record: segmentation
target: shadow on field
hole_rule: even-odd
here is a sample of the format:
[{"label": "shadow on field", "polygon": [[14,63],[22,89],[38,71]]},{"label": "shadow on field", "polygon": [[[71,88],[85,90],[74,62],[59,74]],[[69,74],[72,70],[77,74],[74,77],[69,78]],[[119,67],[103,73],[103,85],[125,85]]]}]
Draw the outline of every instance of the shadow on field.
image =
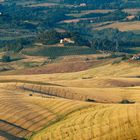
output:
[{"label": "shadow on field", "polygon": [[25,139],[14,136],[4,131],[0,130],[0,136],[1,136],[7,139],[8,140],[25,140]]}]

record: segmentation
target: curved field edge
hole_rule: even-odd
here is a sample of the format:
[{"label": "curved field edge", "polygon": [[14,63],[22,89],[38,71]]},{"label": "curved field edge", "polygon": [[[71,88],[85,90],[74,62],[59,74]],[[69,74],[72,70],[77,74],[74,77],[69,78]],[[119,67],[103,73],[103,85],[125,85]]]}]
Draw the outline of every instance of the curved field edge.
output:
[{"label": "curved field edge", "polygon": [[70,80],[94,78],[129,78],[133,77],[138,78],[140,75],[139,67],[140,69],[140,67],[138,62],[128,63],[130,62],[122,62],[118,64],[109,64],[103,65],[96,67],[91,68],[87,70],[78,72],[64,73],[48,74],[30,75],[10,75],[0,76],[0,81],[2,82],[8,80],[12,80],[35,81],[41,82],[44,81],[46,82],[51,81]]},{"label": "curved field edge", "polygon": [[32,93],[28,91],[19,90],[14,88],[12,89],[0,89],[0,123],[1,121],[0,126],[4,132],[9,133],[11,136],[19,138],[28,138],[33,134],[37,132],[45,127],[50,124],[59,120],[64,116],[74,111],[74,110],[78,110],[87,106],[90,106],[90,103],[81,102],[79,101],[75,101],[58,98],[52,98],[44,96],[28,96]]},{"label": "curved field edge", "polygon": [[29,138],[27,139],[32,140],[35,138],[33,137],[37,137],[35,136],[41,133],[45,131],[43,130],[45,130],[54,125],[64,120],[70,115],[77,112],[77,111],[81,111],[81,110],[90,108],[92,105],[92,107],[96,105],[91,104],[83,107],[81,107],[70,112],[64,115],[60,118],[55,121],[52,122],[47,125],[43,128],[37,132],[32,134],[33,135]]},{"label": "curved field edge", "polygon": [[140,101],[139,91],[140,87],[140,80],[135,78],[130,79],[126,78],[118,79],[104,79],[98,78],[100,79],[82,80],[78,80],[60,81],[56,81],[49,83],[44,83],[34,82],[32,83],[31,81],[27,82],[26,81],[22,82],[19,79],[19,82],[12,82],[2,83],[1,82],[0,87],[4,89],[8,89],[12,91],[16,91],[31,92],[33,96],[37,94],[39,94],[43,96],[47,95],[53,97],[57,97],[65,99],[70,99],[75,100],[86,101],[91,100],[98,103],[119,103],[123,100],[130,100],[139,103]]},{"label": "curved field edge", "polygon": [[64,140],[62,139],[71,140],[71,139],[76,140],[78,139],[83,140],[87,139],[96,140],[100,139],[104,140],[109,139],[107,140],[112,140],[121,139],[119,140],[128,139],[140,139],[140,134],[139,136],[140,130],[140,125],[139,127],[140,121],[140,112],[139,114],[140,109],[139,105],[105,105],[101,104],[96,106],[85,109],[80,110],[73,113],[65,117],[64,119],[41,131],[32,137],[31,140]]},{"label": "curved field edge", "polygon": [[[0,102],[4,107],[0,106],[6,111],[6,107],[8,107],[12,100],[14,104],[10,105],[13,109],[9,108],[13,114],[15,107],[21,103],[17,110],[21,113],[20,120],[24,120],[24,117],[22,115],[29,113],[36,115],[37,111],[41,118],[41,113],[45,112],[44,117],[47,117],[48,112],[53,117],[46,120],[42,118],[44,122],[33,124],[30,117],[27,124],[30,124],[33,131],[36,130],[33,136],[40,135],[44,138],[44,129],[47,137],[54,140],[54,135],[52,139],[49,134],[53,133],[50,131],[57,129],[58,134],[56,133],[60,140],[65,138],[64,136],[71,135],[73,138],[74,131],[76,126],[76,131],[79,136],[76,136],[76,140],[83,138],[89,135],[91,139],[94,137],[100,137],[100,133],[105,133],[103,140],[105,136],[107,140],[110,137],[104,128],[99,127],[102,120],[100,116],[108,116],[107,118],[103,119],[103,126],[107,121],[107,128],[111,126],[109,121],[116,122],[115,126],[110,127],[116,129],[116,131],[111,132],[114,139],[119,135],[120,139],[124,139],[128,135],[127,139],[135,138],[139,138],[138,130],[139,120],[137,116],[139,116],[139,107],[138,107],[140,100],[139,92],[140,88],[140,79],[137,77],[130,77],[139,75],[139,66],[133,67],[133,65],[128,65],[127,62],[125,66],[124,63],[117,65],[111,65],[101,66],[99,70],[99,68],[94,68],[86,71],[75,73],[47,75],[15,76],[7,76],[1,77],[1,82],[0,86],[6,91],[4,93],[7,97],[6,90],[10,91],[10,97],[2,99],[4,104]],[[63,98],[81,100],[92,99],[98,102],[102,102],[102,106],[98,104],[101,108],[93,108],[95,112],[87,108],[87,113],[88,115],[84,117],[85,112],[81,110],[80,116],[75,107],[72,108],[77,111],[67,115],[68,112],[64,110],[67,105],[67,102],[63,107],[63,103],[57,104],[48,103],[46,102],[53,99],[41,99],[34,97],[36,93],[43,94],[47,94],[55,98],[62,97],[57,100],[61,101],[68,100]],[[110,104],[105,104],[108,109],[104,109],[103,100],[107,103],[117,103],[124,99],[129,99],[133,101],[137,101],[135,105],[119,105],[121,104],[112,105],[113,109],[110,109]],[[65,120],[68,120],[68,126],[71,126],[71,122],[68,116],[71,116],[72,124],[78,119],[83,118],[82,124],[81,121],[74,127],[67,127],[63,126]],[[62,107],[55,110],[50,112],[50,108],[46,109],[49,104],[53,104],[51,106],[61,105]],[[82,125],[87,118],[90,118],[90,120],[95,120],[92,117],[94,113],[96,117],[95,122],[85,124],[84,126]],[[60,134],[59,136],[60,131],[57,126],[63,127],[67,129],[66,133],[62,133],[62,137]],[[27,94],[27,98],[19,98],[23,96],[18,93],[23,93]],[[60,109],[65,114],[59,114],[59,119],[57,118],[56,113],[60,113]],[[11,96],[17,91],[19,99],[17,101],[17,96]],[[119,132],[126,129],[125,136]],[[27,112],[21,111],[21,109],[26,110],[25,106],[30,110]],[[89,134],[88,132],[92,132],[95,128],[95,136],[91,133]],[[128,111],[130,115],[127,115],[127,110],[131,110],[132,114]],[[111,120],[108,120],[110,114],[112,116]],[[120,125],[121,125],[126,127],[121,128]],[[29,96],[30,92],[33,96]],[[32,104],[29,108],[28,104]],[[117,116],[117,114],[121,114],[121,116]],[[53,123],[52,123],[51,119],[54,119]],[[48,122],[52,124],[48,126]],[[94,128],[92,124],[96,124]],[[128,128],[133,130],[130,132]],[[83,137],[84,132],[87,132],[84,136]],[[87,102],[82,102],[87,105]],[[98,114],[99,111],[102,114]],[[121,119],[123,121],[117,121]],[[70,103],[68,106],[71,107]],[[38,126],[43,125],[39,128]],[[79,105],[81,106],[81,101]],[[20,123],[17,121],[18,125]],[[52,128],[50,130],[47,128]],[[75,102],[74,100],[71,103]],[[115,111],[115,114],[112,113]],[[41,101],[45,100],[45,102]],[[83,134],[80,133],[83,132]]]}]

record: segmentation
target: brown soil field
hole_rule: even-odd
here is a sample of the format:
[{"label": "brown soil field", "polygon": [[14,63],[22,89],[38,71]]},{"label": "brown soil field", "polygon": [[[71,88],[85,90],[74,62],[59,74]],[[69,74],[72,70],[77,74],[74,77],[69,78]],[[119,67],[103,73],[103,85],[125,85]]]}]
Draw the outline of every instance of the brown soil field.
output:
[{"label": "brown soil field", "polygon": [[[10,62],[9,64],[0,62],[0,66],[1,66],[0,70],[2,75],[7,75],[12,74],[10,75],[18,74],[22,75],[43,74],[61,73],[72,72],[76,72],[86,70],[90,68],[105,64],[110,62],[112,60],[98,60],[99,57],[105,57],[110,55],[108,54],[95,54],[91,55],[84,55],[74,56],[76,55],[68,56],[63,56],[58,58],[54,60],[52,60],[46,57],[42,57],[38,56],[37,57],[33,56],[28,56],[24,55],[24,59],[17,61]],[[6,69],[8,70],[3,70]],[[31,63],[31,67],[30,65]]]},{"label": "brown soil field", "polygon": [[113,10],[108,9],[104,10],[98,9],[100,10],[96,9],[98,10],[84,10],[79,13],[73,14],[67,14],[70,16],[76,17],[80,17],[87,14],[94,13],[107,13],[115,11]]},{"label": "brown soil field", "polygon": [[123,11],[128,13],[131,14],[137,15],[138,13],[139,11],[140,13],[140,9],[124,9]]},{"label": "brown soil field", "polygon": [[98,10],[86,10],[81,12],[86,14],[93,13],[108,13],[113,11],[115,10],[109,9],[104,9],[106,10],[102,9],[104,10],[100,9],[96,9]]},{"label": "brown soil field", "polygon": [[35,68],[23,69],[18,71],[17,69],[15,72],[11,72],[11,74],[15,73],[19,73],[19,74],[21,73],[26,75],[37,74],[46,74],[59,73],[74,72],[86,70],[90,68],[95,66],[96,65],[100,64],[101,61],[97,61],[93,60],[95,61],[84,61],[68,62],[47,64],[46,66],[43,66]]},{"label": "brown soil field", "polygon": [[98,27],[95,29],[100,30],[106,28],[116,28],[120,30],[121,31],[130,31],[139,30],[140,28],[140,22],[138,21],[133,21],[135,22],[131,21],[133,22],[115,22],[111,24],[103,26],[104,27]]},{"label": "brown soil field", "polygon": [[33,4],[28,7],[50,7],[58,5],[59,4],[53,3],[42,3],[38,4]]}]

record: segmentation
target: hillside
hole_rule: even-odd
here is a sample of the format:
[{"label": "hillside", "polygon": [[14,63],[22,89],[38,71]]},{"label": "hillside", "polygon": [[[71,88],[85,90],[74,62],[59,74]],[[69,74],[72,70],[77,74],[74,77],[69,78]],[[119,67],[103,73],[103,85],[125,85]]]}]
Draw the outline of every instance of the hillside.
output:
[{"label": "hillside", "polygon": [[[62,121],[53,125],[42,131],[34,137],[31,139],[35,140],[39,140],[52,139],[57,139],[55,140],[62,139],[68,139],[68,140],[72,139],[76,140],[77,139],[103,139],[101,140],[110,139],[139,139],[139,127],[137,126],[139,121],[139,114],[136,115],[138,116],[133,115],[134,111],[139,112],[138,106],[126,106],[120,105],[122,106],[111,105],[107,106],[107,105],[102,106],[98,105],[98,107],[96,106],[91,108],[85,109],[78,111],[77,112],[72,114],[67,117]],[[133,125],[131,125],[131,122],[133,122]],[[55,133],[56,135],[53,134]]]},{"label": "hillside", "polygon": [[140,140],[140,48],[140,0],[19,0],[0,0],[0,140]]},{"label": "hillside", "polygon": [[[84,71],[83,72],[45,75],[17,76],[1,76],[0,85],[1,89],[0,93],[1,99],[1,111],[3,112],[0,116],[3,127],[1,131],[1,136],[8,139],[23,138],[21,137],[28,138],[33,135],[32,139],[42,140],[47,138],[50,139],[61,139],[65,138],[69,139],[73,138],[74,139],[80,138],[81,139],[99,139],[97,138],[106,139],[112,138],[115,139],[119,138],[122,139],[130,139],[134,138],[139,139],[139,122],[138,117],[140,98],[139,93],[140,79],[134,76],[139,75],[138,71],[139,67],[137,66],[133,69],[131,69],[132,65],[125,64],[125,68],[123,63],[111,66],[111,65],[100,66],[100,72],[98,71],[99,67]],[[110,76],[111,72],[117,74],[111,77]],[[128,103],[122,102],[124,101],[129,101]],[[106,74],[108,70],[110,73]],[[7,113],[9,109],[11,112]],[[8,117],[12,115],[14,117]],[[16,113],[18,117],[15,117]]]}]

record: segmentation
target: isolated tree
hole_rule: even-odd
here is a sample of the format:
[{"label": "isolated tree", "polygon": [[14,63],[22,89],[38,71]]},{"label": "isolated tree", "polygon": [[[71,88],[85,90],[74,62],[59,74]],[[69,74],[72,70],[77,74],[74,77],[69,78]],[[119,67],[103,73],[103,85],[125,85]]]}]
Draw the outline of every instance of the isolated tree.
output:
[{"label": "isolated tree", "polygon": [[3,55],[2,58],[2,62],[10,62],[11,61],[11,57],[8,55]]},{"label": "isolated tree", "polygon": [[49,45],[58,43],[60,39],[60,35],[57,31],[53,30],[48,30],[50,31],[46,31],[40,34],[39,33],[38,39],[41,43],[46,44],[48,45],[49,43]]}]

